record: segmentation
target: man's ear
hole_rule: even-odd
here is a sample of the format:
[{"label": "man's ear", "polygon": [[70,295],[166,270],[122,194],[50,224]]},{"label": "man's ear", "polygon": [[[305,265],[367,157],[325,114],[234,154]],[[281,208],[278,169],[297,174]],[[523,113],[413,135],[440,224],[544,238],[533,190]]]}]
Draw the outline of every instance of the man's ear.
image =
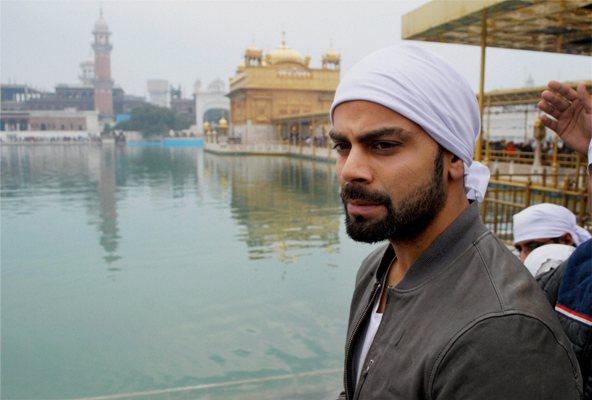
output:
[{"label": "man's ear", "polygon": [[566,233],[560,238],[560,242],[563,244],[570,245],[574,245],[574,242],[572,237],[570,233]]},{"label": "man's ear", "polygon": [[451,180],[462,180],[465,174],[464,169],[464,164],[462,160],[454,154],[447,152],[448,168],[448,173]]}]

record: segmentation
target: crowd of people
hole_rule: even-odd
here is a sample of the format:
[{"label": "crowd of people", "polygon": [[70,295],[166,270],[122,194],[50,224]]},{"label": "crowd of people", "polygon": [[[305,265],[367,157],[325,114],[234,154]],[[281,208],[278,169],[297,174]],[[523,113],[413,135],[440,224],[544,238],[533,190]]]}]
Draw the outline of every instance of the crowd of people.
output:
[{"label": "crowd of people", "polygon": [[[490,150],[499,151],[503,151],[506,156],[516,156],[522,153],[534,153],[537,144],[533,138],[525,142],[516,142],[512,140],[508,140],[502,139],[503,140],[490,141]],[[541,142],[541,155],[552,155],[553,151],[553,139],[546,139]],[[559,154],[570,154],[575,152],[567,146],[560,140],[557,145],[557,150]]]}]

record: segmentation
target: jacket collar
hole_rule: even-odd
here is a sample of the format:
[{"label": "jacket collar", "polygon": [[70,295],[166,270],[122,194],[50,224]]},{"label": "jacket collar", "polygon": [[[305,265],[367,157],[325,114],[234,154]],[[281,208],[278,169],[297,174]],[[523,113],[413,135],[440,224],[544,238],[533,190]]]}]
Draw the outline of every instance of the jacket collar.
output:
[{"label": "jacket collar", "polygon": [[[479,236],[489,230],[481,223],[477,202],[473,202],[470,206],[461,213],[434,241],[411,266],[400,283],[396,286],[395,290],[400,291],[411,290],[422,285],[436,275],[473,243]],[[388,245],[374,277],[381,281],[396,256],[392,246]]]}]

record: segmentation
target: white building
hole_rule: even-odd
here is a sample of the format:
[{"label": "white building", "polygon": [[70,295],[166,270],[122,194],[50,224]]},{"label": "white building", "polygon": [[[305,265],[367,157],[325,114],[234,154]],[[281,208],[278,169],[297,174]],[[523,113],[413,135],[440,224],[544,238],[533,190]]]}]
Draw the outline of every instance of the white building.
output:
[{"label": "white building", "polygon": [[207,111],[213,109],[220,109],[230,111],[230,99],[226,96],[227,92],[225,83],[220,79],[215,79],[207,86],[206,90],[202,90],[199,78],[194,85],[194,95],[196,104],[195,108],[196,122],[196,127],[199,132],[203,132],[204,116]]},{"label": "white building", "polygon": [[80,73],[79,78],[82,84],[91,86],[94,85],[95,78],[95,74],[94,61],[88,60],[90,61],[85,61],[80,63]]},{"label": "white building", "polygon": [[148,100],[151,104],[162,107],[169,107],[169,84],[168,80],[158,79],[147,80],[148,95],[149,93]]}]

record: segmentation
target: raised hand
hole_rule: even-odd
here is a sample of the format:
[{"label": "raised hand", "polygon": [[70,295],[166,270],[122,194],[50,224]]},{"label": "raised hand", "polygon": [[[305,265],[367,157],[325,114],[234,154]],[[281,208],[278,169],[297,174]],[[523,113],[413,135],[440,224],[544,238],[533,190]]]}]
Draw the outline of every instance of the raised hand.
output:
[{"label": "raised hand", "polygon": [[574,150],[583,154],[587,153],[588,148],[592,135],[592,96],[587,91],[584,83],[579,84],[576,91],[568,85],[555,81],[548,82],[548,90],[543,91],[541,95],[542,100],[538,102],[538,107],[543,111],[554,118],[545,115],[541,117],[541,122],[546,126],[556,132],[566,144]]}]

